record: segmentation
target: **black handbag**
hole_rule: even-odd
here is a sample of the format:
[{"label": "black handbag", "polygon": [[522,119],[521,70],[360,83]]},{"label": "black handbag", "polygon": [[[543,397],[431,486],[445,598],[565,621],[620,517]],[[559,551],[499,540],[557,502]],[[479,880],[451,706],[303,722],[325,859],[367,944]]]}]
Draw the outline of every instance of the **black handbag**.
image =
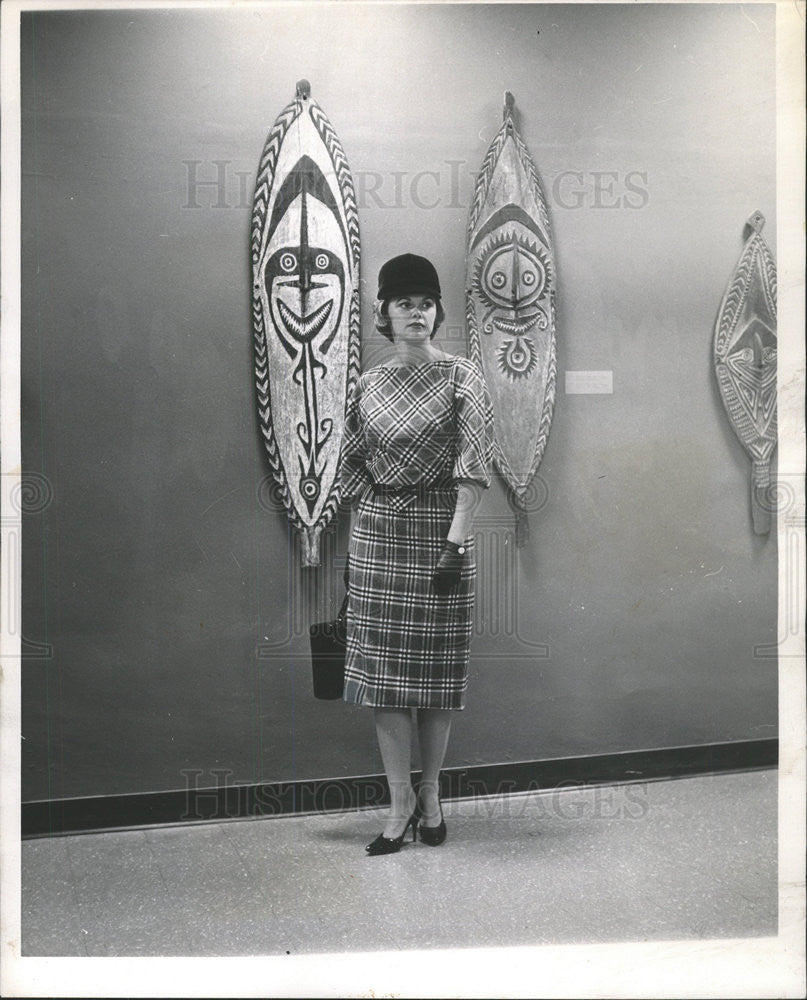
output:
[{"label": "black handbag", "polygon": [[311,624],[309,628],[312,668],[313,690],[315,698],[325,700],[341,699],[343,693],[346,652],[346,620],[348,597],[346,592],[344,600],[335,620]]}]

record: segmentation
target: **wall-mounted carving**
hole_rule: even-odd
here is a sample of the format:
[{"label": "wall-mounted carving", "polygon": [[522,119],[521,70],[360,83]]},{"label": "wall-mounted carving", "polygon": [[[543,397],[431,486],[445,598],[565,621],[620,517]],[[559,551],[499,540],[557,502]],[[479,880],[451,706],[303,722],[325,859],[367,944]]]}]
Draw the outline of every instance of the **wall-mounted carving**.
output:
[{"label": "wall-mounted carving", "polygon": [[770,485],[770,460],[777,443],[777,286],[776,266],[761,232],[766,219],[758,210],[749,219],[747,225],[751,230],[721,304],[716,324],[714,340],[714,365],[721,396],[732,427],[752,461],[751,484],[751,504],[754,533],[763,534],[770,530],[770,513],[772,493]]},{"label": "wall-mounted carving", "polygon": [[358,375],[360,359],[359,322],[360,239],[354,187],[342,146],[322,109],[311,99],[308,81],[299,81],[295,100],[282,110],[268,135],[258,169],[253,207],[251,239],[253,320],[258,414],[269,461],[292,523],[301,533],[303,566],[319,566],[319,540],[322,530],[333,519],[339,499],[335,488],[346,400]]},{"label": "wall-mounted carving", "polygon": [[527,511],[530,506],[531,484],[542,458],[551,425],[556,390],[555,267],[548,212],[536,169],[513,120],[514,96],[506,92],[502,125],[488,149],[477,181],[468,225],[466,308],[471,356],[483,369],[493,404],[495,420],[494,461],[509,487],[516,514],[516,545],[523,546],[528,536]]}]

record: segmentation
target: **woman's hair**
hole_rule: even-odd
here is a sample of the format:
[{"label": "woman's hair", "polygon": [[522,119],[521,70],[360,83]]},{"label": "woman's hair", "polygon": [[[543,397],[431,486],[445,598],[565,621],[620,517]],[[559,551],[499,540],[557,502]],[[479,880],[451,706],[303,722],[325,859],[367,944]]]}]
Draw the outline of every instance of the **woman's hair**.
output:
[{"label": "woman's hair", "polygon": [[[374,315],[376,329],[392,343],[393,339],[391,324],[388,313],[389,299],[382,299]],[[433,339],[437,331],[445,319],[445,312],[443,308],[441,298],[435,296],[436,309],[436,313],[434,325],[429,338]]]}]

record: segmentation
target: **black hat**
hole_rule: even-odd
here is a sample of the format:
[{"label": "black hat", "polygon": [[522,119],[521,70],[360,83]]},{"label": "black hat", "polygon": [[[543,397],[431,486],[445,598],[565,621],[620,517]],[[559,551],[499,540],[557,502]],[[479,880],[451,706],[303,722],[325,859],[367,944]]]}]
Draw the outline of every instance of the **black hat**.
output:
[{"label": "black hat", "polygon": [[388,260],[381,268],[379,273],[377,298],[387,300],[397,295],[406,293],[431,295],[438,299],[442,296],[437,272],[430,261],[423,257],[407,253]]}]

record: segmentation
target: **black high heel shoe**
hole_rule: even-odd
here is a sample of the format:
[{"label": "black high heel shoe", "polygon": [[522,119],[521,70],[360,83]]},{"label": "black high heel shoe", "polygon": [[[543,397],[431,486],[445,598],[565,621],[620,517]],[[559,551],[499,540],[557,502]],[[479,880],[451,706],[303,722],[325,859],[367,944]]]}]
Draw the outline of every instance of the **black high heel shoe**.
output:
[{"label": "black high heel shoe", "polygon": [[409,828],[412,827],[412,842],[416,842],[417,829],[420,816],[420,807],[416,805],[415,809],[407,821],[403,831],[398,837],[392,838],[383,837],[383,833],[364,848],[369,856],[375,856],[396,853],[400,851]]},{"label": "black high heel shoe", "polygon": [[438,802],[440,809],[441,821],[436,827],[429,827],[420,822],[420,838],[422,843],[434,847],[439,846],[445,841],[447,834],[447,829],[443,814],[441,799],[438,792]]}]

